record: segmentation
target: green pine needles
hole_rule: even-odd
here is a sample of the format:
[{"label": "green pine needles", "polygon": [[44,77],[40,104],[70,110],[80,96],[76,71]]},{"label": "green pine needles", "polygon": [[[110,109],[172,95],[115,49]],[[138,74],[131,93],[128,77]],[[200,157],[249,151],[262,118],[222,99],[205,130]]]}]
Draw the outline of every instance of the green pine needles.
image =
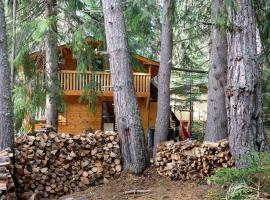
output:
[{"label": "green pine needles", "polygon": [[213,176],[209,178],[210,182],[216,183],[225,186],[227,189],[227,199],[236,199],[234,200],[243,199],[251,199],[255,194],[255,196],[259,193],[267,195],[263,193],[270,193],[270,154],[267,152],[263,153],[253,153],[246,155],[243,159],[250,164],[250,167],[242,169],[230,168],[218,170]]}]

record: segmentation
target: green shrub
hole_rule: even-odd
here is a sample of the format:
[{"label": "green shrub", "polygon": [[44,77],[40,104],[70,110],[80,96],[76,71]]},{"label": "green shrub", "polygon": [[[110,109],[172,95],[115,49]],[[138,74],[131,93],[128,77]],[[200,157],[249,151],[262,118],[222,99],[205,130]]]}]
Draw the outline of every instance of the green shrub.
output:
[{"label": "green shrub", "polygon": [[214,175],[209,178],[210,182],[219,184],[224,186],[227,190],[227,195],[226,199],[250,199],[248,195],[254,195],[252,194],[258,192],[258,187],[260,192],[266,192],[270,194],[270,153],[253,153],[241,159],[245,159],[245,162],[249,164],[249,167],[240,169],[234,168],[226,168],[218,170]]},{"label": "green shrub", "polygon": [[226,200],[244,200],[251,199],[250,196],[252,195],[253,191],[254,190],[245,183],[235,183],[237,184],[232,184],[229,188],[226,194]]}]

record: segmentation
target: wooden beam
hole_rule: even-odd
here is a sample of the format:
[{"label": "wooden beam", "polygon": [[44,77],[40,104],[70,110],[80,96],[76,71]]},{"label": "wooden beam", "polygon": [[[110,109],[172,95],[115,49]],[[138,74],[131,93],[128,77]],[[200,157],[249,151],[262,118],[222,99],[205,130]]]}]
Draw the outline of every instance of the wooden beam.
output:
[{"label": "wooden beam", "polygon": [[[188,72],[195,73],[203,73],[207,74],[208,72],[209,71],[199,70],[194,69],[182,68],[172,67],[171,70],[178,71]],[[154,64],[146,62],[143,64],[147,65],[156,66],[154,67],[159,67],[159,64]]]},{"label": "wooden beam", "polygon": [[178,68],[172,67],[171,69],[175,71],[181,71],[185,72],[198,73],[207,74],[208,72],[209,71],[200,70],[192,69],[182,68]]}]

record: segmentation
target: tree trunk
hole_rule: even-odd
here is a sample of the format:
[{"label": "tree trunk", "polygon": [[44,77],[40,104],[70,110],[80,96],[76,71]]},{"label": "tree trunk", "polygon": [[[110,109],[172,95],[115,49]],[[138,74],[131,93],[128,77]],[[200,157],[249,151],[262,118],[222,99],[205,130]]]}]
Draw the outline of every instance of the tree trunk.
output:
[{"label": "tree trunk", "polygon": [[161,59],[158,76],[158,94],[157,111],[157,115],[155,131],[154,144],[154,154],[156,153],[156,149],[158,144],[163,141],[167,140],[168,133],[168,129],[170,124],[170,115],[171,111],[170,106],[170,82],[172,62],[172,54],[173,42],[172,44],[173,36],[172,24],[173,10],[173,0],[163,0],[162,11],[162,20],[161,43]]},{"label": "tree trunk", "polygon": [[13,88],[14,84],[15,76],[15,72],[14,61],[16,57],[16,23],[17,7],[17,0],[13,0],[12,13],[12,17],[13,15],[12,20],[12,50],[11,55],[12,59],[11,68],[11,88]]},{"label": "tree trunk", "polygon": [[45,15],[48,20],[49,18],[50,22],[49,29],[46,36],[45,46],[46,62],[46,81],[47,85],[46,106],[46,125],[51,126],[57,129],[58,115],[57,109],[58,93],[58,60],[57,37],[57,19],[56,21],[57,13],[57,1],[55,0],[47,0],[46,3]]},{"label": "tree trunk", "polygon": [[238,159],[247,154],[258,151],[264,151],[268,149],[267,139],[264,131],[261,86],[260,80],[261,78],[261,68],[258,63],[258,58],[256,42],[256,22],[252,5],[252,0],[237,0],[239,7],[236,12],[231,8],[229,11],[230,21],[234,24],[230,32],[228,32],[228,73],[227,80],[228,112],[229,142],[232,154],[237,160],[236,164],[239,167],[244,167],[250,164],[244,161],[248,159]]},{"label": "tree trunk", "polygon": [[0,150],[4,149],[4,148],[8,147],[12,148],[13,147],[14,139],[13,116],[12,100],[11,87],[11,72],[8,61],[7,37],[6,32],[6,27],[5,16],[4,5],[3,1],[0,1]]},{"label": "tree trunk", "polygon": [[[227,38],[225,30],[213,26],[211,33],[211,39],[210,60],[209,64],[208,85],[207,111],[207,126],[204,140],[214,142],[225,138],[228,136],[227,121],[225,98],[226,85],[227,73]],[[212,0],[212,18],[215,23],[221,7],[223,4],[223,0]]]},{"label": "tree trunk", "polygon": [[110,58],[110,67],[112,79],[114,103],[115,105],[115,113],[118,130],[121,140],[121,145],[124,170],[136,174],[141,174],[148,165],[148,158],[145,143],[145,141],[142,124],[137,103],[130,60],[129,55],[123,15],[121,6],[122,0],[102,0],[105,25],[105,30],[108,50]]}]

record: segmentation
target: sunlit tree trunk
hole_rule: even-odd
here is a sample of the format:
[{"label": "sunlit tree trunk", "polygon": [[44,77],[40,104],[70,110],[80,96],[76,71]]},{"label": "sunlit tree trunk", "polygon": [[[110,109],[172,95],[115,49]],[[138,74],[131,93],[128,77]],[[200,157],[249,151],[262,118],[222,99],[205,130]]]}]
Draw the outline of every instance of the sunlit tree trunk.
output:
[{"label": "sunlit tree trunk", "polygon": [[[227,120],[225,98],[226,83],[227,75],[227,38],[225,29],[221,29],[216,26],[213,26],[211,32],[211,40],[210,59],[209,63],[208,84],[207,112],[207,126],[204,141],[210,141],[215,142],[221,139],[226,138],[228,134],[227,125]],[[219,14],[220,9],[223,4],[223,0],[212,0],[212,18],[215,23]]]},{"label": "sunlit tree trunk", "polygon": [[[231,8],[229,11],[230,20],[234,25],[228,33],[228,67],[227,92],[229,103],[229,114],[228,118],[229,136],[229,140],[231,151],[235,158],[240,158],[249,153],[268,150],[268,146],[266,136],[264,131],[263,122],[262,96],[261,91],[261,67],[258,63],[258,59],[256,37],[256,22],[252,5],[252,0],[236,0],[240,8],[235,10]],[[248,166],[247,159],[242,160],[237,160],[237,166],[240,167]]]},{"label": "sunlit tree trunk", "polygon": [[46,94],[46,125],[52,126],[56,129],[57,129],[58,115],[57,109],[58,93],[58,82],[57,78],[58,70],[58,60],[57,37],[57,1],[55,0],[46,0],[46,5],[45,14],[46,18],[50,21],[49,25],[49,29],[46,36],[45,46],[46,64],[45,70],[46,72],[47,96]]},{"label": "sunlit tree trunk", "polygon": [[155,129],[154,146],[154,155],[156,152],[156,148],[159,143],[167,140],[168,131],[170,120],[170,112],[171,114],[170,105],[170,82],[172,62],[173,34],[172,26],[173,8],[173,0],[163,0],[162,7],[162,16],[161,45],[161,54],[159,71],[158,76],[158,91],[157,112],[157,116]]},{"label": "sunlit tree trunk", "polygon": [[6,27],[5,16],[4,5],[3,1],[0,1],[0,150],[5,148],[8,147],[12,148],[13,146],[14,140],[13,117],[12,99],[11,86],[11,72],[10,67],[8,61],[8,55],[7,42]]},{"label": "sunlit tree trunk", "polygon": [[148,164],[148,160],[142,124],[140,117],[135,91],[130,60],[129,55],[123,15],[121,6],[122,2],[121,0],[102,0],[105,25],[105,29],[108,52],[109,52],[111,76],[112,76],[113,93],[117,126],[121,141],[121,147],[124,170],[132,173],[141,174]]}]

